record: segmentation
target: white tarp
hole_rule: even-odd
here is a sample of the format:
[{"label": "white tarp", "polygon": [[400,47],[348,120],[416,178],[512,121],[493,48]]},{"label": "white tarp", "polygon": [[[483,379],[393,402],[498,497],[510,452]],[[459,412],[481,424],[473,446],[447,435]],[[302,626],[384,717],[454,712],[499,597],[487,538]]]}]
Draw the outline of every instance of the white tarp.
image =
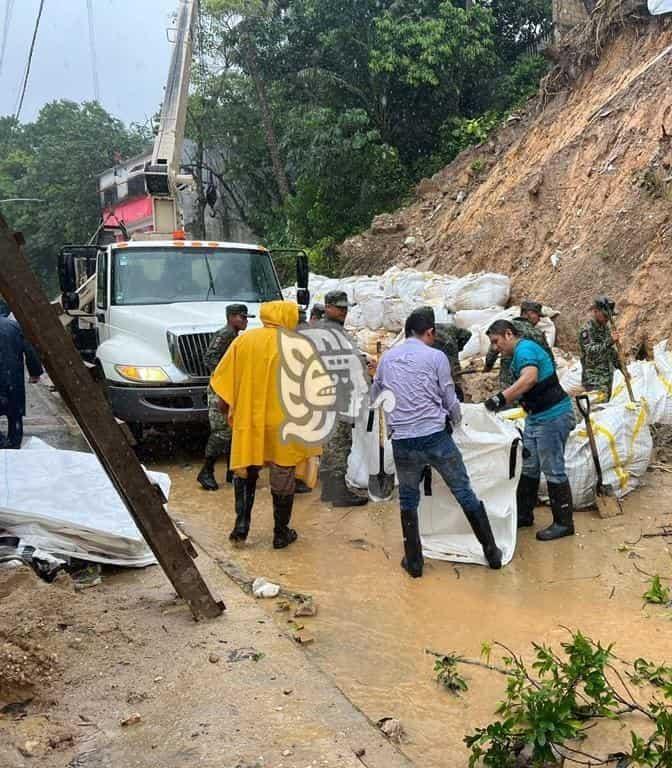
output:
[{"label": "white tarp", "polygon": [[[26,449],[0,451],[0,475],[3,479],[0,489],[0,526],[29,544],[54,555],[114,565],[142,567],[155,563],[155,558],[95,455],[87,453],[54,449],[35,439]],[[167,499],[170,491],[170,477],[165,473],[147,472],[150,479],[159,484]]]},{"label": "white tarp", "polygon": [[648,0],[648,8],[649,12],[653,15],[661,15],[667,13],[672,13],[672,0]]},{"label": "white tarp", "polygon": [[[515,498],[521,463],[520,434],[513,425],[490,414],[480,405],[463,405],[463,423],[454,433],[455,442],[461,450],[476,494],[484,501],[497,543],[503,552],[503,563],[508,563],[513,557],[516,541]],[[428,558],[486,564],[482,551],[458,504],[439,475],[433,471],[432,497],[422,495],[419,514],[424,553]],[[369,475],[379,472],[378,418],[376,414],[372,432],[367,433],[365,418],[356,424],[353,433],[353,446],[348,462],[348,482],[355,487],[367,489]],[[391,443],[388,439],[385,444],[385,471],[391,474],[395,472]]]}]

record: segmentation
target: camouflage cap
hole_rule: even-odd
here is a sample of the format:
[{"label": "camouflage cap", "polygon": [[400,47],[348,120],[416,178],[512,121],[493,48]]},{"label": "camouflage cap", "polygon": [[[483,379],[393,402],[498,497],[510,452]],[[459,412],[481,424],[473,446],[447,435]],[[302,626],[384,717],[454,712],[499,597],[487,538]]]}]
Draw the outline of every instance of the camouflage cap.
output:
[{"label": "camouflage cap", "polygon": [[227,317],[234,315],[240,315],[246,317],[256,317],[255,315],[249,314],[247,305],[243,304],[236,304],[228,304],[226,308],[226,313]]},{"label": "camouflage cap", "polygon": [[594,301],[591,308],[597,309],[608,316],[613,316],[617,314],[617,311],[615,306],[615,302],[605,295],[599,295]]},{"label": "camouflage cap", "polygon": [[324,304],[343,308],[350,308],[346,292],[338,290],[328,292],[325,296]]},{"label": "camouflage cap", "polygon": [[316,317],[320,319],[324,316],[325,312],[325,308],[323,304],[316,302],[312,307],[310,313],[310,317]]},{"label": "camouflage cap", "polygon": [[543,308],[542,303],[530,300],[526,300],[521,302],[521,306],[520,308],[521,312],[533,312],[543,317]]}]

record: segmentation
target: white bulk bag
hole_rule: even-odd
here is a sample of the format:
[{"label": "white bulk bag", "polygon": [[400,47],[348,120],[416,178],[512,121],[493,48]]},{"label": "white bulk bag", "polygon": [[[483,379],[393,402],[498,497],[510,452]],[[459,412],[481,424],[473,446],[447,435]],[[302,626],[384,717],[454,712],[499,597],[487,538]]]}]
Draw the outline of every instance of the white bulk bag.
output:
[{"label": "white bulk bag", "polygon": [[371,330],[380,330],[383,326],[383,318],[385,301],[382,292],[377,294],[370,296],[366,302],[361,304],[362,317],[364,325]]},{"label": "white bulk bag", "polygon": [[667,13],[672,13],[672,0],[648,0],[648,8],[649,12],[653,15],[661,15]]},{"label": "white bulk bag", "polygon": [[510,279],[505,275],[493,273],[481,273],[460,278],[457,282],[456,291],[453,298],[454,306],[448,306],[455,311],[469,309],[482,309],[494,306],[505,307],[508,302],[510,294]]},{"label": "white bulk bag", "polygon": [[560,385],[570,397],[580,394],[584,391],[582,384],[582,367],[581,362],[577,360],[565,368],[561,376],[559,376]]},{"label": "white bulk bag", "polygon": [[[484,503],[497,545],[503,552],[503,564],[508,564],[514,556],[516,541],[516,489],[521,470],[522,452],[519,433],[514,426],[491,414],[480,405],[463,405],[463,423],[454,432],[454,439],[463,456],[472,485],[476,494]],[[422,486],[419,512],[421,537],[425,556],[429,558],[487,565],[481,546],[475,537],[461,509],[439,474],[433,469],[431,486],[432,496],[425,496]]]},{"label": "white bulk bag", "polygon": [[365,277],[360,277],[354,284],[353,288],[354,302],[359,304],[368,301],[370,297],[380,295],[382,292],[382,286],[380,280],[377,278]]},{"label": "white bulk bag", "polygon": [[[378,409],[375,409],[373,427],[371,432],[367,432],[368,411],[356,422],[353,431],[352,449],[348,461],[346,480],[353,488],[368,489],[369,479],[369,474],[377,474],[379,470],[379,452]],[[391,440],[385,439],[385,458],[384,465],[386,474],[395,474],[395,469],[392,451]]]},{"label": "white bulk bag", "polygon": [[[672,399],[659,374],[654,362],[648,361],[636,361],[627,365],[635,400],[646,402],[649,424],[672,424]],[[624,405],[631,402],[622,371],[615,371],[610,402]]]},{"label": "white bulk bag", "polygon": [[364,327],[365,323],[361,305],[356,305],[349,308],[345,323],[346,329],[358,330]]},{"label": "white bulk bag", "polygon": [[662,406],[662,414],[660,423],[668,424],[672,424],[672,354],[667,349],[668,340],[663,340],[654,347],[654,362],[658,375],[659,380],[667,394],[665,402]]},{"label": "white bulk bag", "polygon": [[505,310],[501,307],[489,307],[482,309],[476,309],[460,310],[455,313],[455,324],[460,328],[471,330],[475,326],[479,327],[486,331],[495,320],[500,319],[512,320],[517,314],[514,308]]}]

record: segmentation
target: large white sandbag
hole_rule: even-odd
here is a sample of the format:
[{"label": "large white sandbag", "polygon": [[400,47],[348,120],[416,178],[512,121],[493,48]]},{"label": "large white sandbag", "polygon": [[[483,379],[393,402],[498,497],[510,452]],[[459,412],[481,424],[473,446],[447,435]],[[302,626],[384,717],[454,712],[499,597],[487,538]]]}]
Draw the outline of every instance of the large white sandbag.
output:
[{"label": "large white sandbag", "polygon": [[426,274],[411,269],[400,272],[390,283],[386,285],[385,295],[390,297],[397,296],[403,299],[418,305],[422,304],[423,292],[426,280]]},{"label": "large white sandbag", "polygon": [[345,323],[346,329],[353,330],[359,330],[365,326],[364,318],[362,309],[362,305],[356,305],[349,308]]},{"label": "large white sandbag", "polygon": [[667,396],[665,402],[662,406],[661,423],[668,424],[672,424],[672,354],[667,348],[668,340],[663,340],[654,347],[654,362],[660,383],[664,386]]},{"label": "large white sandbag", "polygon": [[494,306],[507,306],[510,294],[510,279],[505,275],[493,273],[480,273],[461,278],[457,281],[455,294],[451,299],[453,305],[448,307],[455,311],[467,309],[482,309]]},{"label": "large white sandbag", "polygon": [[[353,430],[352,449],[348,460],[346,480],[353,488],[368,489],[369,475],[379,473],[379,440],[378,409],[375,410],[373,430],[367,433],[368,411],[355,423]],[[386,474],[396,474],[392,452],[391,440],[385,439],[385,455],[384,466]]]},{"label": "large white sandbag", "polygon": [[428,273],[429,276],[425,279],[422,294],[423,299],[428,303],[445,305],[445,296],[457,282],[457,278],[449,276],[435,275]]},{"label": "large white sandbag", "polygon": [[584,391],[582,384],[582,367],[581,362],[577,360],[572,364],[565,368],[559,377],[560,385],[570,397],[580,394]]},{"label": "large white sandbag", "polygon": [[[645,402],[648,414],[648,423],[653,424],[672,424],[672,399],[669,392],[659,374],[654,361],[636,361],[627,365],[635,400]],[[631,402],[622,371],[615,371],[610,402],[624,405]]]},{"label": "large white sandbag", "polygon": [[362,317],[365,326],[371,330],[380,330],[383,326],[383,318],[385,301],[382,292],[378,294],[370,296],[366,302],[361,304]]},{"label": "large white sandbag", "polygon": [[[484,503],[497,545],[502,549],[504,565],[509,563],[514,555],[516,543],[516,489],[521,470],[522,454],[519,434],[515,427],[491,414],[482,405],[463,405],[463,423],[454,432],[454,439],[462,454],[475,493]],[[425,496],[422,486],[419,512],[421,537],[425,556],[430,558],[486,565],[482,550],[457,502],[437,472],[432,470],[431,496]]]},{"label": "large white sandbag", "polygon": [[403,330],[407,316],[410,314],[413,305],[401,298],[390,297],[383,300],[383,327],[387,330],[393,332],[398,332]]},{"label": "large white sandbag", "polygon": [[648,8],[649,12],[653,15],[660,15],[668,13],[672,13],[672,0],[648,0]]},{"label": "large white sandbag", "polygon": [[536,327],[543,332],[550,348],[554,347],[556,339],[556,328],[553,320],[549,317],[541,317]]},{"label": "large white sandbag", "polygon": [[490,344],[489,338],[481,330],[478,326],[473,326],[470,330],[472,334],[471,337],[465,346],[459,353],[459,361],[465,361],[475,357],[481,357],[486,354],[489,348]]},{"label": "large white sandbag", "polygon": [[497,319],[511,319],[516,316],[515,310],[511,309],[508,310],[501,307],[490,307],[482,309],[470,309],[457,311],[455,314],[455,324],[460,328],[470,330],[475,326],[479,327],[487,331],[490,325]]},{"label": "large white sandbag", "polygon": [[372,296],[376,296],[382,293],[382,285],[379,278],[366,277],[362,277],[353,284],[354,290],[354,301],[357,303],[364,303]]}]

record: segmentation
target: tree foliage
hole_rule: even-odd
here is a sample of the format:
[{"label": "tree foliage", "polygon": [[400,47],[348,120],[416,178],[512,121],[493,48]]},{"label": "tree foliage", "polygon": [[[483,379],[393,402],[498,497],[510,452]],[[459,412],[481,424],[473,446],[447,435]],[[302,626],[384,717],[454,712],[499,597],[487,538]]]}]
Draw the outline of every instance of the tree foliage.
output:
[{"label": "tree foliage", "polygon": [[[192,119],[189,130],[202,136],[204,124],[207,144],[226,147],[225,179],[239,190],[245,220],[266,240],[325,248],[367,224],[375,213],[397,206],[414,181],[448,163],[464,147],[482,140],[502,117],[532,94],[546,66],[536,47],[551,29],[550,0],[484,0],[467,6],[459,0],[351,0],[347,4],[320,0],[206,0],[203,24],[208,75],[195,90],[194,103],[219,89],[201,123]],[[289,195],[283,195],[277,164],[281,163]],[[256,190],[262,177],[262,194]]]}]

